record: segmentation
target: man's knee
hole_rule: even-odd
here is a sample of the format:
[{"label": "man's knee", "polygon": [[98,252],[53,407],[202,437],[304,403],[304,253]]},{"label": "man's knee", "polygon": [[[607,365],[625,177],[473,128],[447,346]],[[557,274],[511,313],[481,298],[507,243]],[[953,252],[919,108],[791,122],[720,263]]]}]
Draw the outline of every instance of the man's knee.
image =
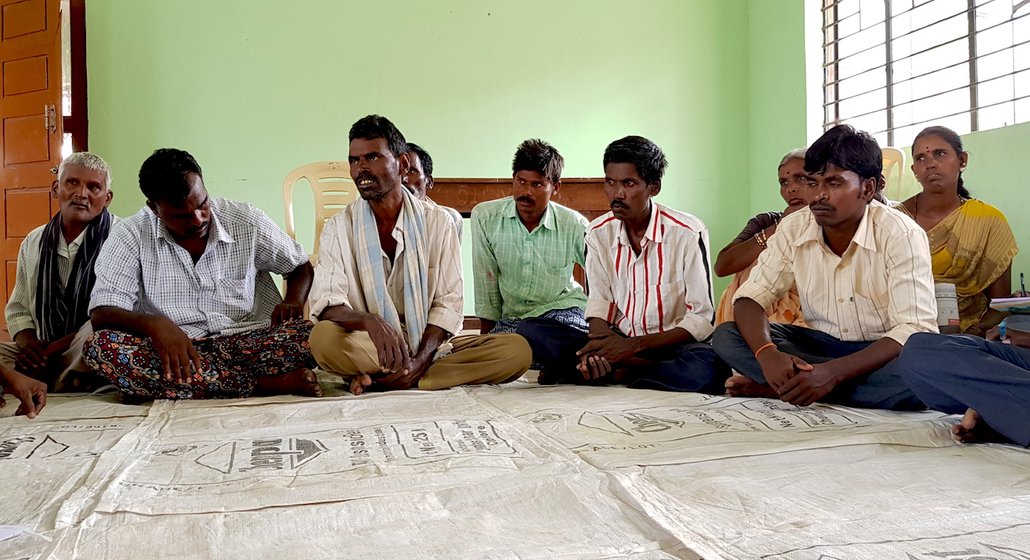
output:
[{"label": "man's knee", "polygon": [[523,373],[528,370],[532,362],[533,351],[526,339],[516,334],[512,334],[509,348],[513,361]]},{"label": "man's knee", "polygon": [[519,321],[515,333],[529,340],[531,344],[535,341],[544,339],[554,330],[556,326],[560,326],[561,324],[549,318],[528,318]]},{"label": "man's knee", "polygon": [[330,321],[319,321],[312,329],[309,338],[310,351],[319,367],[326,371],[341,374],[349,374],[375,372],[379,370],[376,351],[367,333],[362,331],[349,331]]},{"label": "man's knee", "polygon": [[715,351],[710,345],[701,343],[688,344],[681,352],[678,363],[689,376],[698,382],[698,388],[689,390],[707,393],[724,393],[724,383],[731,373],[730,367]]},{"label": "man's knee", "polygon": [[[481,360],[490,362],[494,371],[493,375],[502,375],[508,379],[517,378],[527,371],[532,363],[533,351],[526,339],[516,333],[483,335],[475,337],[461,337],[455,344],[455,353],[460,354],[465,351],[476,352],[467,356],[476,356],[473,361]],[[503,378],[498,378],[495,382],[503,381]]]},{"label": "man's knee", "polygon": [[336,324],[330,321],[318,321],[313,327],[309,336],[309,344],[311,353],[320,364],[324,362],[329,352],[335,353],[339,351],[346,340],[346,336],[347,332]]},{"label": "man's knee", "polygon": [[[295,319],[268,327],[269,336],[288,339],[300,338],[309,339],[314,326],[312,322],[307,320]],[[319,321],[319,323],[325,323],[328,321]]]},{"label": "man's knee", "polygon": [[504,356],[508,358],[511,364],[513,370],[518,370],[522,373],[529,369],[532,362],[533,352],[531,346],[524,337],[517,334],[502,334],[498,335],[492,335],[492,339],[490,342],[491,350],[500,356]]},{"label": "man's knee", "polygon": [[937,354],[944,350],[946,339],[942,339],[940,335],[933,333],[915,333],[908,338],[896,360],[895,366],[904,381],[909,385],[922,383],[933,368],[935,364],[939,365],[942,358]]},{"label": "man's knee", "polygon": [[[98,360],[101,349],[119,341],[121,332],[105,329],[94,332],[86,338],[83,347],[83,359]],[[94,363],[86,362],[92,367]]]},{"label": "man's knee", "polygon": [[548,354],[546,342],[549,338],[548,331],[553,330],[553,322],[548,319],[531,318],[520,321],[514,333],[522,338],[528,345],[533,353],[542,354]]},{"label": "man's knee", "polygon": [[711,338],[711,345],[717,351],[721,348],[728,348],[739,344],[742,337],[734,321],[730,321],[718,325],[714,331]]},{"label": "man's knee", "polygon": [[573,353],[587,343],[587,335],[581,331],[548,318],[533,318],[521,321],[516,333],[525,338],[537,361],[558,361],[564,358],[563,354]]},{"label": "man's knee", "polygon": [[91,370],[108,377],[112,372],[112,367],[117,360],[111,359],[110,352],[105,359],[104,348],[108,349],[123,340],[124,333],[115,330],[104,329],[93,332],[87,337],[83,344],[81,358],[82,363]]},{"label": "man's knee", "polygon": [[536,336],[540,327],[536,318],[527,318],[518,322],[515,332],[521,336],[528,337]]},{"label": "man's knee", "polygon": [[935,333],[917,333],[910,336],[903,346],[897,360],[904,370],[919,369],[923,366],[929,365],[928,361],[939,359],[938,354],[945,349],[947,340]]},{"label": "man's knee", "polygon": [[20,349],[16,342],[0,342],[0,365],[1,365],[10,369],[15,369],[15,365]]}]

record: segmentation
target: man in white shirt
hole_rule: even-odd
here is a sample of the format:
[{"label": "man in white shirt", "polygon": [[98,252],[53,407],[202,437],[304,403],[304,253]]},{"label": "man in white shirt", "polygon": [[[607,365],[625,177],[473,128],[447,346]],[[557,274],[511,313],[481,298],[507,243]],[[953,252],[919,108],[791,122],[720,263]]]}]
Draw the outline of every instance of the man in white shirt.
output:
[{"label": "man in white shirt", "polygon": [[587,277],[589,293],[585,314],[589,325],[589,333],[545,319],[525,319],[516,331],[530,339],[536,361],[540,362],[542,382],[587,383],[623,383],[630,387],[680,391],[721,392],[728,370],[706,341],[713,331],[714,313],[708,233],[703,223],[694,216],[667,207],[652,201],[662,188],[661,180],[668,162],[659,147],[646,138],[631,136],[612,142],[604,152],[605,191],[613,211],[593,221],[587,228]]},{"label": "man in white shirt", "polygon": [[20,246],[15,285],[5,311],[8,328],[15,342],[0,344],[0,365],[44,381],[54,391],[90,390],[98,383],[81,359],[83,344],[92,332],[87,311],[90,294],[95,281],[94,264],[116,218],[106,210],[113,197],[110,167],[101,157],[88,152],[70,154],[59,166],[57,179],[52,186],[52,195],[58,202],[60,210],[49,222],[31,231]]},{"label": "man in white shirt", "polygon": [[309,302],[312,319],[317,321],[310,338],[311,350],[321,368],[349,379],[355,395],[368,390],[420,388],[428,391],[463,384],[507,382],[518,378],[530,367],[531,351],[524,339],[514,334],[463,336],[447,341],[462,328],[462,281],[459,242],[452,220],[444,208],[419,200],[400,184],[408,165],[408,146],[399,130],[386,118],[372,114],[357,121],[349,131],[350,172],[361,197],[328,221],[323,231],[315,279]]},{"label": "man in white shirt", "polygon": [[[85,346],[83,360],[132,397],[186,399],[247,397],[253,394],[280,394],[321,395],[307,341],[312,325],[303,319],[303,306],[314,274],[304,249],[263,212],[252,205],[209,196],[199,164],[189,153],[175,149],[156,150],[140,167],[139,184],[148,204],[135,215],[115,225],[96,265],[97,278],[90,302],[91,320],[96,331]],[[288,282],[284,301],[269,273],[283,275]]]},{"label": "man in white shirt", "polygon": [[[776,397],[801,407],[822,401],[859,407],[904,410],[925,408],[902,380],[896,359],[911,334],[936,331],[936,303],[927,234],[912,220],[875,200],[882,169],[882,154],[874,138],[843,124],[827,132],[806,151],[805,168],[810,177],[805,191],[809,207],[784,218],[751,273],[734,297],[734,322],[722,323],[713,336],[713,345],[721,357],[741,374],[726,381],[729,395]],[[783,296],[795,281],[808,327],[769,323],[764,310]]]}]

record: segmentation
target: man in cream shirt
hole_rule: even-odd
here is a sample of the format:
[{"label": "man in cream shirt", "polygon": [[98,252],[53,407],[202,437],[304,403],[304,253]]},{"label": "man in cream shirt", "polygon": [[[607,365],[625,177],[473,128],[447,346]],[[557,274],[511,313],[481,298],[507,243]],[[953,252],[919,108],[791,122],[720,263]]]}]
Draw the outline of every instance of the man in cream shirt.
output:
[{"label": "man in cream shirt", "polygon": [[[870,408],[908,410],[925,408],[902,380],[896,358],[911,334],[936,331],[936,304],[927,235],[915,222],[875,200],[882,164],[880,148],[869,135],[842,124],[826,132],[806,152],[805,169],[809,176],[806,197],[810,207],[784,218],[747,281],[734,296],[734,321],[719,326],[712,339],[716,352],[739,373],[725,383],[729,395],[779,398],[802,407],[820,401]],[[795,281],[809,328],[782,324],[769,324],[764,309],[783,296]]]},{"label": "man in cream shirt", "polygon": [[349,169],[361,197],[327,222],[321,237],[319,257],[309,301],[311,317],[316,323],[310,338],[310,350],[322,369],[350,379],[352,392],[417,388],[430,391],[465,384],[508,382],[520,377],[530,366],[531,350],[526,340],[515,334],[451,337],[460,331],[463,322],[461,264],[457,233],[447,212],[441,207],[417,199],[401,185],[401,177],[409,166],[408,146],[399,130],[385,117],[371,115],[357,121],[350,130]]}]

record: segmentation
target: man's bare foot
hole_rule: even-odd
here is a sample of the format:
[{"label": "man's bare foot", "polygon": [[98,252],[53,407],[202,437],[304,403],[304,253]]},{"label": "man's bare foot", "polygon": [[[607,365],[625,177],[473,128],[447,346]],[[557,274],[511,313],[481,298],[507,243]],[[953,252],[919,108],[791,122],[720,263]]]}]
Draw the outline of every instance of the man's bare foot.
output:
[{"label": "man's bare foot", "polygon": [[549,371],[545,369],[541,369],[538,374],[537,381],[539,385],[553,385],[557,384],[559,380],[558,376],[553,374]]},{"label": "man's bare foot", "polygon": [[770,386],[761,384],[744,375],[735,373],[725,382],[726,394],[733,397],[757,397],[778,399],[780,395]]},{"label": "man's bare foot", "polygon": [[350,383],[350,392],[355,395],[359,395],[365,392],[365,390],[371,386],[373,382],[371,378],[368,374],[358,374],[351,378]]},{"label": "man's bare foot", "polygon": [[316,375],[312,370],[305,368],[300,368],[291,372],[282,375],[258,377],[254,392],[263,395],[277,395],[290,394],[303,396],[322,397],[322,390]]},{"label": "man's bare foot", "polygon": [[630,371],[628,368],[618,367],[613,367],[612,371],[609,376],[609,383],[617,385],[628,385],[631,380],[630,378]]},{"label": "man's bare foot", "polygon": [[951,429],[953,440],[959,443],[1014,443],[987,425],[977,411],[969,408],[965,413],[960,423],[953,425]]},{"label": "man's bare foot", "polygon": [[123,404],[130,405],[141,405],[145,403],[153,400],[153,398],[151,397],[136,395],[123,392],[120,392],[120,397]]}]

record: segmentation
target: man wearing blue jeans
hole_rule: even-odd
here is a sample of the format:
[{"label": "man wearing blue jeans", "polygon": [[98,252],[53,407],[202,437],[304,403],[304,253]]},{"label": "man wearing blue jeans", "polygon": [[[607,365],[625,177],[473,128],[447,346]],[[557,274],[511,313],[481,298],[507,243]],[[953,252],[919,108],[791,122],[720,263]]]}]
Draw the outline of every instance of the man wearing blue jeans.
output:
[{"label": "man wearing blue jeans", "polygon": [[990,442],[1005,442],[1030,447],[1030,425],[1026,415],[1030,407],[1030,332],[1009,329],[1005,340],[1000,342],[1001,334],[997,326],[987,334],[987,340],[967,335],[946,335],[918,334],[910,338],[898,359],[904,379],[919,398],[930,408],[951,414],[964,414],[962,421],[952,427],[952,438],[961,443]]},{"label": "man wearing blue jeans", "polygon": [[[774,397],[803,407],[819,401],[859,407],[908,410],[925,408],[903,382],[896,359],[909,336],[921,332],[936,332],[936,304],[928,242],[925,232],[913,221],[874,199],[882,169],[881,149],[869,135],[842,124],[826,132],[806,153],[805,170],[809,175],[805,196],[810,206],[783,218],[748,279],[734,295],[734,322],[722,323],[713,334],[714,350],[739,373],[726,382],[727,393],[734,396]],[[765,311],[796,283],[808,328],[768,322]]]},{"label": "man wearing blue jeans", "polygon": [[545,316],[523,319],[515,332],[525,337],[533,349],[534,360],[541,364],[541,383],[552,382],[601,384],[616,383],[635,388],[720,393],[729,371],[707,343],[713,328],[714,314],[707,229],[697,217],[664,206],[651,199],[660,192],[667,161],[660,147],[644,137],[630,136],[611,143],[604,152],[605,189],[612,211],[593,221],[587,229],[586,272],[590,290],[585,312],[589,333]]}]

